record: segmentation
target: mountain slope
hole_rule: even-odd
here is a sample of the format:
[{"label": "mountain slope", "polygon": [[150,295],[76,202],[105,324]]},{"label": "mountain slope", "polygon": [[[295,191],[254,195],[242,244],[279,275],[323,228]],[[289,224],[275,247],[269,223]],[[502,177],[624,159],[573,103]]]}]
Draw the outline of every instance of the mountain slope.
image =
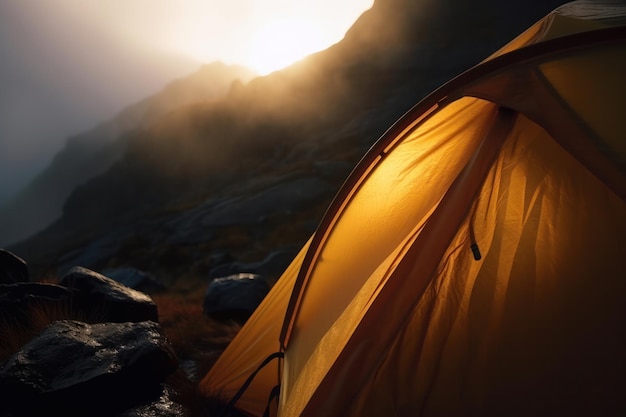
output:
[{"label": "mountain slope", "polygon": [[483,59],[561,2],[556,1],[531,4],[518,0],[505,3],[483,0],[460,6],[448,1],[378,0],[355,24],[341,42],[290,67],[231,90],[227,97],[168,113],[143,130],[132,135],[123,158],[102,175],[77,188],[65,204],[63,217],[44,232],[13,248],[15,252],[43,267],[62,269],[73,264],[102,268],[130,263],[174,280],[187,276],[203,276],[211,265],[211,254],[228,251],[241,260],[259,260],[276,248],[301,245],[314,229],[329,202],[352,167],[377,138],[406,110],[438,85]]},{"label": "mountain slope", "polygon": [[0,246],[25,238],[48,225],[61,216],[63,203],[76,186],[105,171],[116,161],[120,159],[126,150],[128,137],[133,131],[147,126],[170,111],[191,104],[216,99],[226,94],[235,80],[248,81],[253,77],[253,73],[246,68],[235,66],[227,66],[221,63],[214,63],[202,67],[194,73],[182,79],[177,80],[166,86],[162,91],[123,110],[117,116],[87,132],[68,139],[65,146],[55,157],[51,164],[28,185],[17,197],[0,209]]}]

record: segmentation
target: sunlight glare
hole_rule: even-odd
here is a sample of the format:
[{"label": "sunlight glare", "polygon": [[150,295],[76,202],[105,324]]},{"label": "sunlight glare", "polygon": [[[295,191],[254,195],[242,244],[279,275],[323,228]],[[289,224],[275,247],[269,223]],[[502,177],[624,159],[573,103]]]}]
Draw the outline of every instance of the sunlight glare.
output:
[{"label": "sunlight glare", "polygon": [[174,56],[179,56],[203,63],[221,61],[227,64],[244,65],[262,75],[292,64],[308,55],[325,49],[340,40],[359,15],[373,4],[373,0],[265,0],[261,2],[246,0],[230,0],[226,2],[218,0],[124,0],[124,8],[116,2],[93,3],[82,0],[49,0],[79,5],[80,17],[86,8],[93,19],[88,22],[110,28],[111,36],[126,44],[134,44]]},{"label": "sunlight glare", "polygon": [[249,60],[252,69],[263,75],[287,66],[311,54],[326,48],[331,42],[318,27],[308,21],[292,19],[270,21],[259,29],[255,34],[252,42]]}]

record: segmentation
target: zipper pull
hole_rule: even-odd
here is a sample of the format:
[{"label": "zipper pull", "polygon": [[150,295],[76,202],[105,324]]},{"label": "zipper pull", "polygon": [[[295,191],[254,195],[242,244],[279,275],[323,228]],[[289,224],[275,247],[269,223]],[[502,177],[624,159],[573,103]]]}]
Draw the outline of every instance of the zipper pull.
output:
[{"label": "zipper pull", "polygon": [[474,258],[477,261],[481,259],[481,253],[477,243],[472,243],[471,248]]}]

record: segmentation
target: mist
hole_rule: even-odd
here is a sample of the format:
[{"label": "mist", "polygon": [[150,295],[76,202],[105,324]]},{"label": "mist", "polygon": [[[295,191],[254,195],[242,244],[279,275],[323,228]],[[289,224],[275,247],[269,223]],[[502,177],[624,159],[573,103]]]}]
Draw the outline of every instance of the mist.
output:
[{"label": "mist", "polygon": [[172,80],[191,74],[203,64],[219,60],[229,64],[253,66],[250,55],[259,45],[254,42],[264,24],[277,19],[315,20],[319,33],[328,44],[339,41],[347,29],[361,13],[372,5],[372,0],[333,0],[303,1],[267,0],[255,2],[248,0],[138,0],[91,2],[80,0],[0,0],[0,207],[46,167],[68,138],[93,128],[99,123],[110,119],[127,106],[156,93]]},{"label": "mist", "polygon": [[91,128],[99,123],[112,117],[124,107],[158,91],[171,80],[189,74],[201,64],[187,57],[173,55],[121,37],[115,33],[115,28],[94,24],[95,20],[75,13],[69,8],[58,9],[63,0],[0,0],[0,206],[13,196],[49,164],[55,153],[62,148],[67,138]]}]

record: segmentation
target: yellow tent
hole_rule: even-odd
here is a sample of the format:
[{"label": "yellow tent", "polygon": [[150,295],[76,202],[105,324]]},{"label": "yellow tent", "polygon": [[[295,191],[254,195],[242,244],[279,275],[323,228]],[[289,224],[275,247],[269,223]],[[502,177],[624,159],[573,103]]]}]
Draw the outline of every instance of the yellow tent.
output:
[{"label": "yellow tent", "polygon": [[557,9],[485,61],[438,89],[399,120],[364,157],[335,199],[317,231],[203,381],[201,390],[232,399],[261,363],[274,352],[284,352],[284,357],[265,365],[235,399],[235,407],[251,415],[262,416],[273,387],[280,384],[280,398],[273,412],[282,417],[307,416],[610,415],[626,415],[626,8],[625,4],[575,1]]}]

